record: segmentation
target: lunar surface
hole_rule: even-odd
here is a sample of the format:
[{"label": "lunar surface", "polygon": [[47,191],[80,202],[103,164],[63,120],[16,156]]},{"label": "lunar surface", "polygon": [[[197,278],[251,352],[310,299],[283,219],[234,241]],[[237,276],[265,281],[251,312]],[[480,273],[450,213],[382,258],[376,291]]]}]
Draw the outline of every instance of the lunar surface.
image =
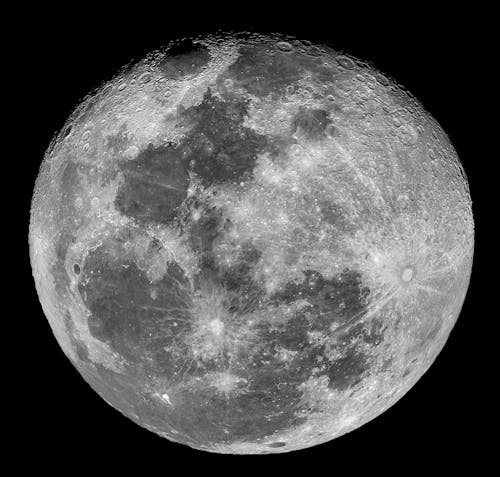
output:
[{"label": "lunar surface", "polygon": [[390,407],[416,383],[442,349],[459,314],[468,286],[473,254],[473,221],[467,179],[446,133],[414,97],[369,64],[322,46],[275,36],[243,35],[180,40],[128,67],[84,99],[47,151],[35,186],[29,236],[32,271],[43,310],[64,353],[98,394],[134,422],[172,441],[210,452],[243,454],[287,452],[320,444],[360,427]]}]

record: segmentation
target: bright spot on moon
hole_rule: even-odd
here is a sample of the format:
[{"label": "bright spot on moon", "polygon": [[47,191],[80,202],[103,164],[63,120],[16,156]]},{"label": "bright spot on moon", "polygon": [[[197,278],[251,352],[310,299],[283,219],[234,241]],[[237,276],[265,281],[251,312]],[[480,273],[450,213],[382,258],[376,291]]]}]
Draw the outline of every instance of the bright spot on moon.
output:
[{"label": "bright spot on moon", "polygon": [[409,282],[413,277],[413,273],[414,275],[413,269],[410,267],[408,267],[404,269],[402,275],[402,280],[406,282]]},{"label": "bright spot on moon", "polygon": [[221,336],[224,330],[224,323],[219,319],[215,319],[211,321],[209,325],[211,330],[213,334],[217,336]]}]

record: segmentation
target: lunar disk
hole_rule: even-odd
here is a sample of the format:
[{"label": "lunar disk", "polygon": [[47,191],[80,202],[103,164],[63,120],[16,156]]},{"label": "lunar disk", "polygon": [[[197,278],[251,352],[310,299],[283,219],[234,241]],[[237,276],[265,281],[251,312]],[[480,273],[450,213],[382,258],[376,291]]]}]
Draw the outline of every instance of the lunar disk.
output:
[{"label": "lunar disk", "polygon": [[32,269],[43,310],[63,351],[94,390],[134,422],[172,441],[215,453],[271,453],[295,450],[326,442],[363,425],[390,407],[412,387],[439,354],[459,314],[468,286],[473,254],[473,221],[467,180],[454,149],[440,126],[410,94],[370,65],[325,47],[276,36],[240,35],[178,41],[127,68],[83,100],[47,150],[35,187],[29,235]]}]

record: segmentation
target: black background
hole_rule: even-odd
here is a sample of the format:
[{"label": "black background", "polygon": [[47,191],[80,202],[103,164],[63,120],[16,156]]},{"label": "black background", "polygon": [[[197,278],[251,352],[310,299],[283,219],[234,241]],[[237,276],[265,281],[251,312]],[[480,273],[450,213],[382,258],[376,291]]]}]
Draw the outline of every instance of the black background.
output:
[{"label": "black background", "polygon": [[[194,4],[184,11],[170,8],[163,12],[139,10],[124,18],[113,13],[104,19],[99,7],[83,6],[76,12],[31,12],[29,18],[18,18],[14,42],[22,48],[17,54],[24,100],[29,111],[28,134],[24,135],[21,190],[20,230],[26,245],[22,252],[23,316],[24,351],[17,364],[23,369],[21,382],[15,395],[21,431],[16,448],[42,468],[69,461],[73,469],[86,464],[97,470],[97,464],[117,469],[156,467],[160,472],[173,473],[176,466],[182,466],[182,473],[191,473],[193,466],[203,465],[208,473],[228,469],[237,474],[252,466],[258,469],[280,468],[283,472],[305,464],[312,471],[336,472],[345,468],[356,474],[363,468],[377,473],[413,470],[417,466],[432,472],[437,463],[447,466],[465,463],[482,464],[484,427],[494,416],[485,403],[488,392],[482,376],[485,359],[483,349],[488,327],[478,326],[478,320],[493,320],[492,311],[478,313],[484,307],[482,267],[482,219],[486,202],[482,151],[484,118],[478,107],[488,75],[478,64],[483,61],[479,52],[484,49],[487,12],[465,12],[459,19],[447,13],[437,19],[435,9],[423,10],[420,18],[410,22],[415,12],[391,12],[379,19],[367,13],[360,22],[360,13],[341,14],[336,10],[303,5],[300,11],[291,12],[291,5],[271,15],[267,9],[256,13],[235,4],[220,11],[199,10]],[[84,381],[60,349],[41,310],[31,276],[26,238],[32,189],[44,151],[79,101],[93,88],[112,76],[120,67],[175,38],[213,32],[218,30],[280,32],[328,45],[367,60],[406,87],[440,123],[454,145],[469,177],[476,225],[475,261],[470,288],[460,317],[446,345],[429,371],[399,402],[381,416],[353,432],[327,444],[288,454],[264,456],[223,456],[197,451],[161,438],[141,428],[107,405]]]}]

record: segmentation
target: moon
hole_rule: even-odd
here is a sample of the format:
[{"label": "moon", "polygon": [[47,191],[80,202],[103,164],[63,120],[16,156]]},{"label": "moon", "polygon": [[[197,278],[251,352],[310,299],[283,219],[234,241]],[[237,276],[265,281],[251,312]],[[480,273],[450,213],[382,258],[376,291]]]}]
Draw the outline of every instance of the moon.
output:
[{"label": "moon", "polygon": [[440,126],[412,95],[371,65],[327,47],[276,35],[222,35],[177,41],[127,67],[84,99],[52,142],[40,168],[33,195],[29,237],[32,270],[40,302],[60,347],[83,377],[103,399],[139,425],[167,439],[209,452],[244,454],[281,453],[319,445],[354,430],[387,410],[417,382],[441,351],[459,315],[468,286],[473,256],[474,227],[467,179],[454,148]]}]

